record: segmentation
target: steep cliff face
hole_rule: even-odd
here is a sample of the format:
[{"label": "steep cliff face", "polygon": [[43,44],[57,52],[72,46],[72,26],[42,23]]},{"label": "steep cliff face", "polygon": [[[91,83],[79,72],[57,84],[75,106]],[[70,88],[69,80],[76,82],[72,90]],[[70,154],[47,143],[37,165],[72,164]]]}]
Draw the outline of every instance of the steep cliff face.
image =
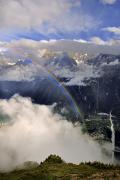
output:
[{"label": "steep cliff face", "polygon": [[[76,73],[71,72],[71,78],[67,73],[65,74],[60,74],[60,71],[59,73],[59,77],[61,82],[64,83],[67,88],[73,96],[79,105],[85,113],[105,112],[108,113],[113,110],[114,115],[119,116],[119,112],[120,108],[119,109],[120,101],[120,56],[115,55],[101,54],[92,59],[90,59],[83,63],[79,64],[79,69],[76,70]],[[85,72],[87,71],[88,73]]]}]

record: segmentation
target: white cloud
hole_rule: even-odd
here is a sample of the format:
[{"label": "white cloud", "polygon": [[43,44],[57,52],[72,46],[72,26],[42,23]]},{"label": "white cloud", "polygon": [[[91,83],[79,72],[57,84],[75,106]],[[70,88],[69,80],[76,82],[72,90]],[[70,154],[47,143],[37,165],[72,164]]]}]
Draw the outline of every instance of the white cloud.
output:
[{"label": "white cloud", "polygon": [[84,59],[83,61],[79,63],[78,68],[76,71],[71,71],[71,70],[66,68],[62,68],[62,69],[58,71],[59,70],[54,70],[53,74],[54,73],[57,77],[62,77],[70,79],[69,81],[64,83],[65,85],[70,86],[78,85],[81,86],[85,86],[84,80],[87,79],[91,78],[92,77],[98,77],[99,75],[97,71],[95,71],[94,67],[91,65],[89,65],[85,64]]},{"label": "white cloud", "polygon": [[83,161],[94,161],[96,160],[105,162],[109,161],[107,157],[102,153],[102,147],[98,143],[93,141],[89,136],[82,134],[79,124],[75,126],[70,122],[69,122],[58,115],[52,113],[52,108],[42,105],[36,105],[32,103],[30,99],[24,98],[17,96],[15,96],[9,100],[0,100],[0,109],[2,113],[10,117],[10,125],[9,123],[4,128],[4,126],[0,128],[0,170],[6,170],[14,168],[17,165],[29,160],[34,161],[40,162],[44,160],[48,155],[52,154],[56,154],[61,156],[65,161],[77,163]]},{"label": "white cloud", "polygon": [[99,45],[105,45],[107,43],[99,37],[92,37],[90,40],[91,43]]},{"label": "white cloud", "polygon": [[15,33],[16,30],[18,32],[22,30],[27,31],[31,30],[32,29],[44,34],[56,33],[58,31],[62,31],[62,32],[66,31],[70,32],[87,30],[90,28],[96,27],[99,23],[91,16],[86,13],[82,13],[80,9],[79,13],[71,11],[72,8],[77,7],[75,6],[80,7],[80,1],[76,0],[76,4],[74,1],[68,0],[50,0],[52,1],[46,0],[20,0],[22,1],[16,0],[1,0],[0,3],[0,27],[2,32],[7,29],[12,32],[13,28]]},{"label": "white cloud", "polygon": [[107,27],[102,29],[105,31],[106,31],[114,33],[116,35],[120,35],[120,27]]},{"label": "white cloud", "polygon": [[104,4],[110,4],[110,5],[114,4],[117,0],[102,0],[100,1]]},{"label": "white cloud", "polygon": [[87,43],[89,42],[83,39],[73,39],[73,41],[81,43]]},{"label": "white cloud", "polygon": [[39,0],[33,0],[35,1],[29,0],[25,0],[27,1],[21,0],[22,1],[16,0],[6,0],[6,2],[2,1],[0,1],[0,9],[1,27],[4,26],[12,27],[16,26],[26,28],[26,27],[30,28],[33,26],[38,26],[44,22],[44,21],[48,21],[59,15],[63,12],[65,11],[69,11],[70,7],[71,7],[71,3],[68,2],[70,1],[61,0],[63,1],[57,0],[59,1],[54,0],[50,0],[52,1],[50,2],[47,0],[43,1]]},{"label": "white cloud", "polygon": [[108,41],[108,45],[114,46],[115,45],[120,45],[120,40],[118,39],[111,39]]},{"label": "white cloud", "polygon": [[120,40],[118,39],[112,39],[106,40],[106,41],[102,39],[99,37],[91,37],[89,41],[91,43],[98,45],[102,45],[113,46],[120,45]]},{"label": "white cloud", "polygon": [[115,61],[108,63],[102,63],[101,67],[102,66],[112,66],[119,65],[120,63],[118,59],[115,60]]}]

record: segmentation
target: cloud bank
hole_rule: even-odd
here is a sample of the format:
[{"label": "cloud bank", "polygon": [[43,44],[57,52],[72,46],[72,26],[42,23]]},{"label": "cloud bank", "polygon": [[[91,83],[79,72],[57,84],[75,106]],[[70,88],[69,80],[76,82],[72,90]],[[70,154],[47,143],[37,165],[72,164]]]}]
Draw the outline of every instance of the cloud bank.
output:
[{"label": "cloud bank", "polygon": [[120,27],[107,27],[102,29],[105,31],[107,31],[112,33],[116,35],[119,35],[120,37]]},{"label": "cloud bank", "polygon": [[82,12],[81,8],[79,11],[79,13],[73,9],[75,8],[80,8],[80,4],[80,0],[76,0],[75,2],[72,0],[50,0],[52,1],[46,0],[19,0],[5,0],[7,1],[1,0],[0,3],[0,25],[1,31],[5,32],[8,28],[9,34],[13,29],[14,34],[15,32],[19,33],[19,31],[25,31],[23,32],[32,31],[36,31],[45,35],[54,33],[67,31],[68,33],[76,31],[77,32],[85,31],[91,28],[95,25],[95,27],[99,24],[92,16],[86,13]]},{"label": "cloud bank", "polygon": [[[120,40],[118,39],[114,39],[110,38],[109,40],[103,40],[102,38],[98,37],[94,36],[96,37],[91,37],[90,39],[90,43],[98,45],[111,46],[113,46],[120,45]],[[108,30],[107,29],[107,31],[108,31]],[[114,32],[114,34],[115,34],[115,33]],[[118,34],[118,33],[117,32],[117,34]],[[111,52],[112,54],[112,51]]]},{"label": "cloud bank", "polygon": [[83,161],[92,161],[96,160],[105,162],[108,160],[106,156],[103,155],[101,147],[87,136],[82,134],[81,129],[79,125],[74,126],[72,123],[67,121],[57,114],[53,114],[52,107],[48,107],[43,105],[38,105],[32,104],[31,100],[27,98],[23,98],[17,95],[9,100],[0,100],[0,112],[10,118],[10,123],[7,125],[0,128],[0,170],[9,170],[13,168],[17,165],[29,160],[40,162],[44,160],[50,153],[59,155],[68,162],[72,162],[77,163]]},{"label": "cloud bank", "polygon": [[114,4],[117,0],[102,0],[100,1],[104,4],[110,4],[110,5]]}]

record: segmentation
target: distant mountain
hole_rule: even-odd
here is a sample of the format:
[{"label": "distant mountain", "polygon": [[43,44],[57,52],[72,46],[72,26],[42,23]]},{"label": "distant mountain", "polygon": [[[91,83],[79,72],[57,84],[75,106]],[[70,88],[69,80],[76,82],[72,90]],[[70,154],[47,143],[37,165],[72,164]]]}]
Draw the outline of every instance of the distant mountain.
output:
[{"label": "distant mountain", "polygon": [[[93,75],[92,73],[90,77],[89,74],[85,74],[81,80],[81,76],[76,78],[84,83],[80,85],[80,83],[77,84],[77,81],[74,81],[74,83],[65,83],[70,92],[75,98],[81,108],[82,108],[83,112],[88,113],[104,112],[109,113],[111,110],[116,116],[120,116],[120,66],[120,56],[118,55],[101,54],[96,57],[92,59],[89,59],[86,63],[89,65],[84,67],[93,67]],[[94,75],[97,74],[97,76]],[[75,78],[76,77],[72,78],[75,79]],[[72,81],[71,78],[70,81]]]},{"label": "distant mountain", "polygon": [[94,65],[98,67],[101,65],[115,65],[119,63],[120,63],[120,55],[105,54],[100,54],[95,57],[90,59],[89,58],[88,64]]},{"label": "distant mountain", "polygon": [[[68,90],[72,95],[75,99],[77,103],[85,114],[94,113],[97,111],[109,113],[112,110],[116,111],[116,115],[118,115],[119,111],[114,109],[119,109],[120,101],[120,55],[110,54],[97,54],[89,55],[89,53],[72,52],[70,53],[68,52],[56,51],[52,50],[44,50],[39,51],[39,55],[33,56],[27,55],[24,57],[15,60],[14,63],[10,64],[7,58],[8,64],[1,64],[0,69],[0,80],[1,84],[0,91],[4,83],[5,88],[5,82],[30,82],[32,87],[35,82],[34,90],[38,86],[37,81],[40,86],[39,89],[43,89],[42,94],[45,89],[51,88],[50,94],[53,94],[54,90],[57,87],[52,88],[49,82],[51,75],[58,81],[57,88],[58,90],[60,86],[66,86]],[[78,45],[78,43],[69,41],[61,41],[56,43],[50,46],[52,47],[59,44],[59,45],[76,44]],[[50,102],[59,102],[59,95],[56,94],[56,98]],[[45,96],[48,100],[49,102],[52,97],[52,95],[46,95]],[[48,80],[46,80],[46,84],[44,87],[45,80],[39,80],[43,78]],[[7,89],[0,94],[3,94],[7,93]],[[14,91],[14,93],[19,93],[19,91]],[[51,83],[54,84],[53,78]],[[81,46],[86,46],[85,44]],[[90,45],[87,46],[91,47]],[[42,67],[44,70],[43,72]]]},{"label": "distant mountain", "polygon": [[56,110],[57,108],[59,112],[62,112],[62,110],[65,106],[66,110],[62,113],[68,115],[68,112],[72,116],[76,117],[80,116],[79,112],[75,103],[73,99],[66,89],[64,87],[53,74],[50,73],[45,69],[38,64],[26,64],[16,63],[15,65],[2,67],[1,71],[0,72],[0,98],[3,99],[8,99],[12,97],[13,95],[18,94],[24,97],[30,97],[34,103],[49,105],[53,105],[53,103],[57,103],[56,106]]},{"label": "distant mountain", "polygon": [[44,53],[43,60],[43,62],[41,59],[41,65],[47,68],[54,69],[56,68],[61,70],[61,68],[66,68],[73,69],[76,65],[77,67],[77,65],[76,61],[69,56],[66,52],[59,52],[57,53],[49,52],[49,55],[48,52],[46,56]]}]

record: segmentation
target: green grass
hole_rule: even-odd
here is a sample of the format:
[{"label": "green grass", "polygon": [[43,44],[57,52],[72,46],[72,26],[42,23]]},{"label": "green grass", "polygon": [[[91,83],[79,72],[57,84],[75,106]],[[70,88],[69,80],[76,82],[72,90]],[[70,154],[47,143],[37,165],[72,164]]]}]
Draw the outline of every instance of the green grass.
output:
[{"label": "green grass", "polygon": [[81,163],[78,165],[77,165],[70,163],[66,163],[59,157],[55,155],[50,155],[46,160],[39,165],[36,166],[35,164],[35,167],[33,162],[33,166],[32,168],[31,163],[27,163],[28,165],[29,166],[25,168],[20,170],[17,169],[11,172],[5,173],[0,173],[0,180],[61,180],[67,180],[86,179],[84,180],[91,179],[120,179],[120,166],[107,165],[97,162],[90,163],[92,162],[85,163]]}]

